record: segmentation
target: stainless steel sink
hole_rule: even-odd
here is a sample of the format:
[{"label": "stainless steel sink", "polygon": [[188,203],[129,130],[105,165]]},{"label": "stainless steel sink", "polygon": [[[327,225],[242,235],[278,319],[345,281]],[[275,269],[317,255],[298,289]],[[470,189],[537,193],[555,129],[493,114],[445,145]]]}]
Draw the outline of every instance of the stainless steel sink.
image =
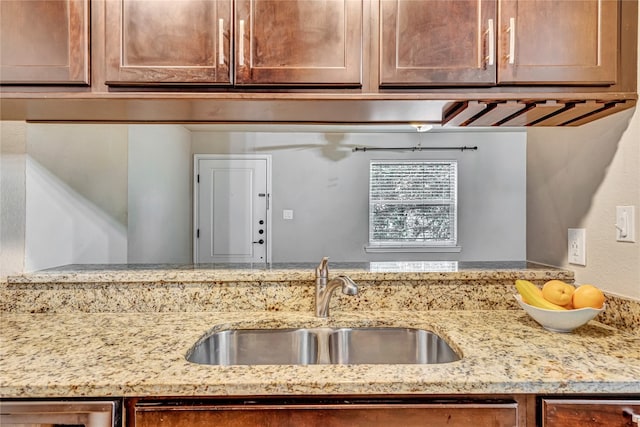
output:
[{"label": "stainless steel sink", "polygon": [[341,328],[330,333],[328,342],[330,359],[332,363],[341,364],[422,364],[445,363],[456,361],[460,359],[446,341],[432,332],[420,329],[400,328]]},{"label": "stainless steel sink", "polygon": [[461,359],[444,339],[429,331],[420,329],[385,327],[367,327],[365,328],[308,328],[286,329],[232,329],[216,332],[200,340],[187,354],[187,360],[194,363],[216,365],[298,365],[321,364],[420,364],[447,363]]},{"label": "stainless steel sink", "polygon": [[318,359],[318,339],[315,333],[307,329],[237,329],[217,332],[196,344],[188,353],[187,360],[195,363],[217,365],[297,365],[316,364]]}]

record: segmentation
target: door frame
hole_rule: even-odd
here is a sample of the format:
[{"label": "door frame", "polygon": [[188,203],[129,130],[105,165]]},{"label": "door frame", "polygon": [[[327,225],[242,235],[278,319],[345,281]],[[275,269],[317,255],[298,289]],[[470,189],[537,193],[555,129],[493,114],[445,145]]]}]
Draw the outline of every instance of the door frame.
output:
[{"label": "door frame", "polygon": [[266,236],[266,252],[265,263],[272,263],[272,202],[271,198],[272,194],[272,155],[266,154],[194,154],[193,173],[193,225],[192,229],[193,251],[193,263],[198,264],[198,238],[197,233],[199,222],[198,212],[199,210],[199,189],[198,180],[199,168],[198,164],[200,160],[266,160],[266,187],[267,191]]}]

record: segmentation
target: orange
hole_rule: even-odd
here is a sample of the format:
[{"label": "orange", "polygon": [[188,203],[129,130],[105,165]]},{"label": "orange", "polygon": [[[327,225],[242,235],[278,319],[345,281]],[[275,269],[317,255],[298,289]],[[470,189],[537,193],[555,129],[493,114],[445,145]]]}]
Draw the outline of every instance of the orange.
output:
[{"label": "orange", "polygon": [[571,285],[564,282],[560,280],[550,280],[543,285],[542,292],[543,297],[548,301],[553,303],[557,305],[564,306],[572,302],[572,297],[575,288]]},{"label": "orange", "polygon": [[605,297],[601,290],[596,287],[592,285],[585,284],[578,287],[574,292],[572,301],[573,305],[576,309],[588,307],[599,309],[604,305]]}]

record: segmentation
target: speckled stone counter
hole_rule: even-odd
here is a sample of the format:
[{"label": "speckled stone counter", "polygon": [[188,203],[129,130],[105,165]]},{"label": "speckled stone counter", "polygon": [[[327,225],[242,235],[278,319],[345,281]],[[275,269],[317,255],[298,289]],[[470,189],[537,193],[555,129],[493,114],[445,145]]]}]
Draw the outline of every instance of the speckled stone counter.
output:
[{"label": "speckled stone counter", "polygon": [[[313,308],[315,264],[266,264],[251,265],[209,264],[203,265],[72,265],[8,278],[8,283],[0,284],[0,312],[29,313],[115,312],[286,311],[310,312]],[[420,262],[330,263],[330,275],[347,274],[358,283],[361,290],[358,296],[348,297],[338,294],[332,299],[331,310],[354,311],[407,310],[411,311],[438,310],[520,310],[511,295],[515,292],[514,281],[520,278],[529,280],[540,285],[553,278],[573,283],[574,275],[571,271],[525,262],[477,262],[428,261]],[[631,331],[640,330],[640,302],[608,295],[608,309],[597,320],[620,329]]]},{"label": "speckled stone counter", "polygon": [[[330,264],[330,275],[347,274],[359,284],[360,292],[355,296],[334,295],[329,321],[313,317],[314,265],[239,266],[71,266],[9,278],[0,288],[0,394],[4,397],[160,396],[323,395],[356,394],[369,395],[392,394],[640,393],[640,311],[637,304],[609,296],[607,310],[592,322],[567,335],[545,331],[514,304],[514,280],[521,277],[540,284],[554,278],[573,282],[573,272],[526,263],[392,263],[358,265]],[[203,366],[187,362],[184,355],[202,335],[225,328],[351,326],[377,326],[421,327],[439,333],[463,358],[458,362],[436,365]],[[621,322],[623,329],[599,322],[611,319]]]},{"label": "speckled stone counter", "polygon": [[[306,313],[143,313],[3,314],[0,336],[0,395],[7,397],[118,396],[320,395],[335,394],[441,394],[512,393],[640,393],[640,337],[613,329],[593,321],[569,334],[547,332],[520,311],[498,310],[494,311],[463,311],[334,313],[331,319],[323,320]],[[435,331],[448,341],[462,356],[461,361],[434,365],[323,365],[294,366],[213,366],[193,364],[185,360],[186,351],[205,333],[224,328],[266,326],[278,327],[299,326],[313,327],[328,326],[370,326],[375,325],[417,327]]]},{"label": "speckled stone counter", "polygon": [[[311,311],[314,305],[315,266],[310,264],[245,266],[218,265],[214,266],[70,266],[9,278],[8,283],[0,287],[0,311],[13,312],[61,313],[66,312],[122,312],[257,311]],[[332,300],[332,308],[345,311],[376,310],[485,309],[516,309],[517,305],[510,296],[514,291],[513,282],[520,277],[539,283],[555,278],[573,281],[573,272],[526,263],[485,263],[461,264],[454,262],[409,262],[404,263],[338,264],[330,266],[330,277],[345,273],[358,283],[360,291],[356,297],[344,297],[338,293]]]},{"label": "speckled stone counter", "polygon": [[[224,282],[290,282],[314,280],[316,264],[310,263],[284,263],[268,264],[261,263],[257,264],[161,264],[157,265],[141,264],[109,265],[69,265],[7,278],[9,284],[30,284],[63,283],[72,284],[105,283],[152,283],[163,284],[167,283]],[[489,280],[497,281],[521,278],[537,281],[549,280],[555,278],[572,281],[574,276],[571,271],[524,261],[489,262],[421,261],[405,262],[337,263],[329,262],[330,275],[348,274],[353,280],[401,281],[422,280]]]}]

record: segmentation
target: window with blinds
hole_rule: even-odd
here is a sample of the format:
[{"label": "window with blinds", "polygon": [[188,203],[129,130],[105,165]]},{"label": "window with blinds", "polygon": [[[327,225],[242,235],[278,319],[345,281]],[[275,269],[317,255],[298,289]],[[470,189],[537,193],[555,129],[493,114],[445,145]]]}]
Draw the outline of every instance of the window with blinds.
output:
[{"label": "window with blinds", "polygon": [[457,161],[373,161],[370,166],[369,225],[369,244],[375,246],[411,247],[442,246],[454,246],[457,242]]}]

